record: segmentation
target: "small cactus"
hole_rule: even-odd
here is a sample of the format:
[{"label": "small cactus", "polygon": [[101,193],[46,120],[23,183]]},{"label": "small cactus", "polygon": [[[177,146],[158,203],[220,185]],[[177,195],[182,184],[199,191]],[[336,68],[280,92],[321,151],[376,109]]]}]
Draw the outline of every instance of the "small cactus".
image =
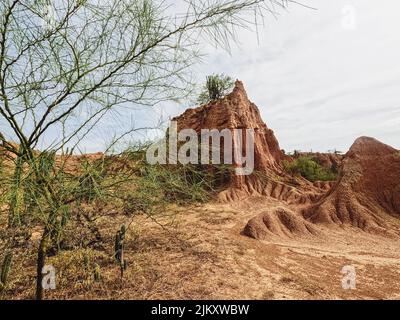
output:
[{"label": "small cactus", "polygon": [[1,270],[0,281],[0,290],[2,290],[5,288],[11,265],[12,260],[12,256],[13,256],[12,252],[8,252],[5,256],[3,262]]},{"label": "small cactus", "polygon": [[100,266],[96,263],[94,264],[93,275],[94,281],[98,282],[99,281],[101,280],[101,273]]},{"label": "small cactus", "polygon": [[125,225],[122,225],[120,230],[117,233],[115,239],[114,253],[116,261],[119,263],[121,272],[121,277],[122,279],[125,269],[126,271],[127,266],[127,262],[124,258],[124,241],[126,232],[126,228]]},{"label": "small cactus", "polygon": [[88,256],[86,253],[83,258],[84,258],[83,260],[85,269],[89,269],[90,265],[90,261]]}]

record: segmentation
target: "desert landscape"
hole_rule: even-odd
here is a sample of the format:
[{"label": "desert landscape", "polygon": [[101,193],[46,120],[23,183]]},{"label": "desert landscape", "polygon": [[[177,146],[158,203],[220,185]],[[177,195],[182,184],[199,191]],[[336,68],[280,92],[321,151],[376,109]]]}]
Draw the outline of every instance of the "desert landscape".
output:
[{"label": "desert landscape", "polygon": [[193,315],[195,303],[199,309],[239,315],[238,307],[255,312],[255,307],[230,300],[257,300],[258,310],[273,304],[271,300],[400,300],[400,87],[398,61],[400,54],[399,1],[337,0],[1,0],[0,5],[0,301],[11,305],[26,300],[130,300],[129,308],[146,316],[176,316],[181,309],[180,317]]},{"label": "desert landscape", "polygon": [[[53,299],[65,298],[70,299],[398,299],[400,295],[399,273],[400,253],[399,245],[400,229],[400,151],[369,137],[359,137],[346,154],[307,154],[322,166],[338,168],[335,181],[310,181],[299,174],[288,171],[283,165],[295,161],[295,156],[287,155],[281,150],[272,130],[268,129],[260,116],[258,108],[248,98],[242,83],[237,81],[232,92],[226,96],[203,106],[188,110],[176,119],[179,127],[196,129],[245,128],[255,128],[255,172],[249,176],[238,176],[232,173],[212,193],[211,198],[203,203],[181,205],[173,203],[166,206],[162,215],[149,215],[144,212],[133,213],[120,210],[113,203],[90,205],[83,211],[72,211],[71,225],[64,233],[64,241],[58,254],[48,259],[58,272],[57,290],[49,290],[46,296]],[[3,298],[24,299],[32,297],[35,278],[35,258],[33,254],[43,231],[38,227],[28,230],[14,238],[17,243],[13,262],[23,267],[11,270],[8,288],[2,292]],[[113,239],[119,225],[132,225],[124,242],[124,256],[128,265],[121,279],[113,256]],[[346,290],[342,285],[342,267],[351,265],[356,269],[356,288]],[[67,158],[66,162],[70,171],[77,174],[81,162],[88,158],[92,163],[105,157],[101,154]],[[111,168],[117,171],[125,158],[116,157]],[[2,228],[2,241],[7,240],[8,229]],[[134,188],[128,183],[124,187]]]}]

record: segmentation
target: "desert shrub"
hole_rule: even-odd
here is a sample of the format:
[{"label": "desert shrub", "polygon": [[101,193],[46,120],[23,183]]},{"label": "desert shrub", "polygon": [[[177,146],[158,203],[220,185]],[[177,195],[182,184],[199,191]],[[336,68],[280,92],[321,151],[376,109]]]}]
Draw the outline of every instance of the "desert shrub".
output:
[{"label": "desert shrub", "polygon": [[223,165],[210,166],[194,165],[190,164],[186,165],[151,165],[146,162],[144,151],[131,149],[124,152],[125,162],[135,162],[130,167],[132,171],[127,198],[125,200],[125,208],[128,212],[133,213],[140,212],[150,214],[161,211],[159,207],[170,204],[178,204],[183,205],[198,202],[204,202],[210,199],[212,194],[226,179],[229,174],[230,168]]},{"label": "desert shrub", "polygon": [[232,78],[223,74],[214,74],[206,77],[206,82],[197,100],[198,104],[205,104],[211,101],[224,97],[234,87],[234,82]]},{"label": "desert shrub", "polygon": [[[20,214],[22,224],[36,227],[41,232],[40,247],[40,269],[48,258],[53,262],[66,256],[76,257],[72,254],[77,250],[90,250],[104,245],[98,225],[111,212],[123,212],[131,217],[125,226],[129,232],[135,225],[132,215],[143,214],[149,217],[155,222],[164,226],[174,223],[174,205],[184,205],[207,201],[229,173],[230,169],[222,166],[180,165],[149,165],[146,160],[146,146],[141,146],[126,151],[119,155],[113,154],[97,160],[92,159],[58,156],[51,152],[36,153],[33,165],[23,167],[19,187],[20,195],[16,212]],[[94,261],[87,268],[85,278],[99,279],[101,275]],[[6,181],[0,180],[0,188],[4,183],[4,188],[10,191],[14,181],[13,169]],[[47,185],[51,186],[52,203],[46,200],[42,187]],[[12,249],[11,244],[0,242],[0,252]],[[67,277],[62,275],[62,281]],[[4,197],[9,198],[8,192]]]},{"label": "desert shrub", "polygon": [[[159,164],[151,165],[146,161],[146,151],[147,145],[130,148],[121,153],[118,157],[106,165],[105,172],[113,171],[113,177],[107,179],[111,180],[120,181],[114,191],[112,197],[121,199],[125,214],[138,214],[142,213],[148,215],[162,214],[168,205],[185,205],[202,202],[206,202],[220,186],[227,182],[230,175],[230,167],[223,165],[195,165],[191,164],[185,165],[180,164],[174,165],[163,165]],[[124,166],[117,164],[123,162]]]},{"label": "desert shrub", "polygon": [[324,167],[320,165],[316,162],[310,157],[305,156],[301,156],[291,162],[285,160],[283,164],[286,171],[292,174],[299,174],[308,180],[313,182],[316,181],[332,181],[336,179],[337,174],[332,170]]}]

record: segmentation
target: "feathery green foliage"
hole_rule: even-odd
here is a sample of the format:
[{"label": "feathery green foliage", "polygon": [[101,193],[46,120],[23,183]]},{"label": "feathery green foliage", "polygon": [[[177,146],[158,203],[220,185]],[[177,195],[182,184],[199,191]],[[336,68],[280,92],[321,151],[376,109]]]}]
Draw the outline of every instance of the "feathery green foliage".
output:
[{"label": "feathery green foliage", "polygon": [[169,204],[176,204],[180,205],[198,202],[204,202],[210,199],[213,192],[226,182],[232,169],[231,167],[224,165],[210,165],[206,166],[189,164],[187,165],[152,165],[148,164],[145,158],[145,146],[144,149],[130,149],[124,152],[121,156],[124,163],[133,163],[131,177],[134,176],[129,183],[130,188],[125,201],[125,210],[130,213],[143,213],[151,215],[155,212],[164,211],[159,208]]}]

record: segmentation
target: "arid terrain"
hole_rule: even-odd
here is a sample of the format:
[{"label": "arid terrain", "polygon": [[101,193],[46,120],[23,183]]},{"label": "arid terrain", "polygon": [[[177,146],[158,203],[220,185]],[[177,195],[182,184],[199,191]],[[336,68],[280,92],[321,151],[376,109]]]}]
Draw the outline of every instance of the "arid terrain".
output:
[{"label": "arid terrain", "polygon": [[[64,299],[400,299],[400,253],[398,240],[370,234],[350,228],[339,229],[321,228],[322,233],[318,236],[310,237],[278,238],[266,241],[252,239],[242,234],[244,224],[255,214],[281,205],[278,201],[255,198],[248,201],[232,204],[211,204],[182,209],[174,216],[176,223],[163,229],[152,221],[143,217],[135,220],[140,227],[139,239],[128,239],[126,246],[126,255],[130,265],[122,283],[118,277],[118,267],[114,265],[109,250],[84,250],[62,252],[56,259],[50,259],[51,263],[63,273],[56,290],[51,290],[46,294],[47,298]],[[13,299],[32,298],[35,266],[28,262],[30,257],[23,257],[28,261],[22,269],[13,270],[14,282]],[[116,224],[124,222],[124,218],[109,216],[99,221],[100,230],[106,243],[111,243]],[[84,270],[83,258],[85,254],[101,265],[103,281],[98,283],[91,280],[90,273]],[[343,290],[341,269],[346,265],[355,266],[357,274],[355,290]]]},{"label": "arid terrain", "polygon": [[[243,226],[253,215],[281,205],[278,201],[256,198],[249,201],[227,205],[211,205],[184,211],[176,218],[181,221],[177,230],[178,238],[188,239],[183,242],[167,240],[157,244],[159,240],[153,239],[159,247],[154,255],[154,261],[160,260],[155,272],[160,277],[155,283],[154,292],[147,298],[196,299],[398,299],[400,294],[399,275],[399,265],[400,253],[397,240],[374,236],[349,228],[340,229],[322,228],[320,236],[308,237],[278,238],[266,241],[260,241],[248,238],[242,234]],[[341,283],[343,276],[341,270],[346,264],[356,267],[357,277],[355,290],[344,290]]]},{"label": "arid terrain", "polygon": [[[74,249],[62,250],[48,259],[57,271],[57,289],[46,292],[46,298],[87,299],[400,299],[400,151],[368,137],[358,138],[346,154],[311,154],[316,162],[327,170],[335,169],[335,179],[324,181],[310,181],[299,174],[284,168],[296,162],[296,156],[284,154],[272,130],[268,129],[262,120],[257,107],[249,101],[241,83],[237,82],[232,93],[221,99],[195,109],[190,109],[176,119],[180,128],[204,129],[241,128],[255,128],[255,174],[248,176],[231,175],[207,202],[184,205],[172,204],[160,216],[130,215],[114,209],[110,203],[95,212],[92,207],[74,214],[74,219],[80,223],[66,230],[75,240]],[[10,274],[10,285],[2,294],[3,298],[19,299],[33,297],[35,276],[34,249],[38,244],[41,228],[26,231],[28,235],[17,248],[16,263]],[[115,233],[121,225],[133,226],[127,234],[124,251],[128,266],[122,280],[119,274],[119,266],[114,263],[112,247]],[[356,288],[346,289],[342,287],[344,266],[354,266],[356,273]],[[81,242],[94,236],[93,242]],[[5,228],[2,232],[3,240],[7,233]]]}]

